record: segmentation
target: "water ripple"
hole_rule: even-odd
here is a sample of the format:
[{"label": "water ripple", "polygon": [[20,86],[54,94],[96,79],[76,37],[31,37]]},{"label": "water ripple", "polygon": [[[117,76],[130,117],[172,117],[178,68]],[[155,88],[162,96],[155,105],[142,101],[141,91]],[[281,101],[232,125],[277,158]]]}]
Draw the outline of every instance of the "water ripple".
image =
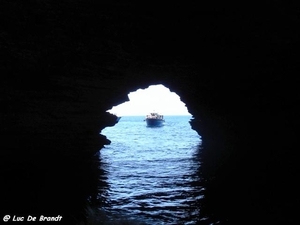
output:
[{"label": "water ripple", "polygon": [[191,129],[188,121],[191,117],[165,117],[166,121],[166,126],[156,129],[152,129],[145,126],[141,117],[123,117],[115,127],[105,129],[102,133],[108,137],[113,143],[101,150],[100,158],[102,162],[102,169],[107,172],[106,176],[107,188],[103,191],[109,203],[105,210],[112,214],[120,214],[127,215],[129,218],[140,219],[147,224],[195,224],[199,219],[200,211],[199,202],[203,197],[203,192],[204,188],[201,185],[201,179],[199,175],[200,162],[196,157],[201,145],[201,140],[197,133]]}]

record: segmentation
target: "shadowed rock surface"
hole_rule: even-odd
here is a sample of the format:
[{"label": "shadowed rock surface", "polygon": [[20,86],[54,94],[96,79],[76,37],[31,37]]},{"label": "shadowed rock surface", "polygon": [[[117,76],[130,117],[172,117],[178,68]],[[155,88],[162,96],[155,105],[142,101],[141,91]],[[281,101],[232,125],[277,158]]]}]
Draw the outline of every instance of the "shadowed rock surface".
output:
[{"label": "shadowed rock surface", "polygon": [[88,196],[97,195],[97,188],[100,184],[97,180],[97,161],[92,158],[109,140],[99,134],[103,128],[114,125],[115,117],[104,111],[126,100],[128,92],[154,84],[162,84],[178,94],[193,116],[192,127],[203,137],[203,174],[207,187],[203,210],[209,215],[227,224],[262,222],[273,224],[290,224],[296,219],[295,205],[299,203],[296,182],[296,152],[299,148],[295,130],[299,125],[299,76],[299,9],[279,1],[267,4],[262,3],[257,7],[228,4],[204,5],[189,4],[181,5],[140,5],[128,3],[101,4],[97,1],[60,1],[56,3],[49,1],[15,1],[1,0],[0,5],[0,33],[1,115],[0,119],[1,149],[1,190],[3,215],[17,213],[33,213],[64,214],[66,219],[74,222]]}]

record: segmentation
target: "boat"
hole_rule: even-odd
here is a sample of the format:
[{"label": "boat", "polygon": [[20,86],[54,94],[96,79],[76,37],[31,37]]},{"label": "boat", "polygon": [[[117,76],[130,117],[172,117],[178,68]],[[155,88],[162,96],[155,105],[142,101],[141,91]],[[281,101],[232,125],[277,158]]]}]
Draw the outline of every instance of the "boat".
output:
[{"label": "boat", "polygon": [[145,121],[146,121],[148,127],[156,127],[163,126],[165,121],[163,115],[161,115],[157,113],[153,112],[153,113],[148,114],[144,120]]}]

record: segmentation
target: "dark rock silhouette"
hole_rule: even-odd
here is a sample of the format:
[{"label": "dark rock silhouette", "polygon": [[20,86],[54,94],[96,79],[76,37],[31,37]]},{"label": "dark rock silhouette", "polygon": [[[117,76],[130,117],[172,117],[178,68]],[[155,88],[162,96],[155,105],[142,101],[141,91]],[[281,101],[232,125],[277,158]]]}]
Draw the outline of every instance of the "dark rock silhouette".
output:
[{"label": "dark rock silhouette", "polygon": [[79,212],[87,197],[96,191],[99,183],[90,184],[98,176],[92,158],[109,140],[99,134],[102,128],[115,125],[115,119],[106,110],[127,100],[127,94],[139,88],[145,88],[152,84],[162,84],[178,94],[188,107],[194,118],[191,125],[203,138],[202,171],[207,187],[203,210],[218,220],[228,224],[262,222],[270,224],[290,224],[295,218],[294,210],[298,200],[296,181],[296,171],[298,143],[295,130],[299,127],[298,93],[299,49],[299,20],[297,8],[279,1],[252,7],[220,4],[212,5],[198,5],[194,4],[176,5],[145,6],[128,3],[102,4],[97,1],[60,1],[56,3],[49,1],[13,1],[3,0],[0,4],[0,25],[1,123],[0,127],[1,141],[0,151],[3,214],[23,213],[65,213],[67,219],[74,219],[75,212]]}]

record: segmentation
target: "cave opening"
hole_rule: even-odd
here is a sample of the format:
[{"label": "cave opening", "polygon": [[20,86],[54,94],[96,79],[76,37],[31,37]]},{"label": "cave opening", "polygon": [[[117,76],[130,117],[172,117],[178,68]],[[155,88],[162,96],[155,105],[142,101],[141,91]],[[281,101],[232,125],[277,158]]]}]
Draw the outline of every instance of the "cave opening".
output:
[{"label": "cave opening", "polygon": [[[203,197],[204,188],[201,183],[199,151],[201,150],[201,138],[196,131],[192,129],[189,121],[193,118],[185,105],[177,94],[160,84],[150,86],[146,89],[139,89],[128,94],[130,101],[111,108],[107,111],[121,118],[113,127],[108,127],[102,130],[101,134],[106,136],[111,142],[100,151],[101,170],[105,171],[107,186],[102,191],[106,199],[107,205],[102,208],[109,215],[114,218],[120,214],[133,219],[137,219],[148,223],[157,224],[162,222],[167,223],[181,223],[199,220],[199,202]],[[144,120],[146,115],[155,110],[164,116],[165,122],[163,126],[157,127],[149,127]]]},{"label": "cave opening", "polygon": [[144,116],[149,113],[153,111],[157,111],[163,115],[191,115],[188,110],[185,104],[180,100],[180,96],[178,96],[175,92],[171,92],[170,89],[161,84],[151,85],[145,89],[139,89],[134,92],[130,92],[128,95],[129,101],[123,103],[113,107],[106,111],[119,116]]}]

